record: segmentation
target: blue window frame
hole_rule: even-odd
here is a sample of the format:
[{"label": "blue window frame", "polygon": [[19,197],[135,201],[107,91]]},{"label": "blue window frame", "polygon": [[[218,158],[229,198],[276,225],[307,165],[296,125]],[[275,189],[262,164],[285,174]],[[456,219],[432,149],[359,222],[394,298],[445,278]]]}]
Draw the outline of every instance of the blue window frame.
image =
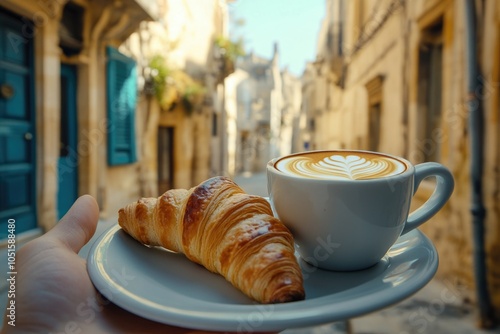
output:
[{"label": "blue window frame", "polygon": [[135,113],[137,98],[137,80],[136,63],[133,59],[122,54],[116,49],[111,47],[107,47],[107,102],[108,124],[108,165],[119,165],[132,163],[136,161]]}]

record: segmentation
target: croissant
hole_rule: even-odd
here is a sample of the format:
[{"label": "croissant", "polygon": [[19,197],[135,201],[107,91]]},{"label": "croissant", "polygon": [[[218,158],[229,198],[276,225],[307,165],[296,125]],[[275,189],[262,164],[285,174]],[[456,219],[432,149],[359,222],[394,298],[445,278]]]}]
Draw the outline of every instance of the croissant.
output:
[{"label": "croissant", "polygon": [[258,196],[246,194],[241,188],[227,177],[214,177],[189,190],[181,189],[173,189],[166,192],[158,198],[143,198],[119,210],[119,224],[125,232],[143,244],[153,246],[161,246],[173,251],[183,253],[187,258],[224,277],[233,285],[251,298],[261,303],[280,303],[305,299],[302,274],[294,253],[294,241],[292,235],[285,225],[273,216],[271,208],[266,199]]}]

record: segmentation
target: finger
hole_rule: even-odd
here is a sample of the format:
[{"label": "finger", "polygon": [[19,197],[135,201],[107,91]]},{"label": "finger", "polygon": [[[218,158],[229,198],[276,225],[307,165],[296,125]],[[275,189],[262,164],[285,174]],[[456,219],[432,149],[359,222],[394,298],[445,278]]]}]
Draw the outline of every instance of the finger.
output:
[{"label": "finger", "polygon": [[84,195],[77,199],[70,209],[55,227],[50,230],[46,235],[46,237],[52,238],[68,246],[69,249],[76,253],[91,239],[95,232],[98,220],[99,212],[98,206],[94,198],[89,195]]}]

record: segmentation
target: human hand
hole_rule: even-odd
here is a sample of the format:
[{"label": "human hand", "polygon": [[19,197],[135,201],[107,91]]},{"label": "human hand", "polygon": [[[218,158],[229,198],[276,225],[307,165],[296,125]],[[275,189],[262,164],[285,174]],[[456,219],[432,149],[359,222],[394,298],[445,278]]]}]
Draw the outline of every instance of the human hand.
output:
[{"label": "human hand", "polygon": [[91,238],[95,233],[99,212],[97,204],[91,196],[86,195],[79,198],[68,212],[55,227],[42,236],[29,242],[16,253],[17,274],[16,291],[16,320],[15,327],[5,324],[2,333],[112,333],[144,333],[195,334],[209,332],[175,327],[162,324],[139,317],[124,310],[108,301],[96,291],[88,275],[85,260],[78,256],[78,252]]}]

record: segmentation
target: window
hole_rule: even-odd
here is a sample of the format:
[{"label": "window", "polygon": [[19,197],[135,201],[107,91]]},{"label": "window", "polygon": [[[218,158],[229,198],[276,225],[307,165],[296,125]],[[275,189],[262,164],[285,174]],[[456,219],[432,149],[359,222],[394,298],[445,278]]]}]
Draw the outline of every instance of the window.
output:
[{"label": "window", "polygon": [[84,9],[81,7],[69,1],[64,7],[59,29],[59,44],[63,53],[67,56],[75,55],[80,53],[83,47]]},{"label": "window", "polygon": [[373,151],[378,151],[380,142],[381,124],[380,125],[381,119],[381,103],[377,103],[369,106],[369,137],[368,150]]},{"label": "window", "polygon": [[131,163],[136,161],[135,132],[135,112],[136,106],[137,84],[136,64],[134,60],[122,54],[113,48],[107,47],[107,102],[108,124],[108,165],[118,165]]},{"label": "window", "polygon": [[174,148],[173,144],[174,132],[174,127],[158,127],[158,150],[157,154],[158,160],[158,193],[162,194],[173,187],[174,156],[173,151]]},{"label": "window", "polygon": [[442,102],[443,40],[443,21],[442,18],[422,31],[422,38],[419,47],[418,72],[418,89],[417,140],[417,148],[420,162],[427,161],[439,161],[440,151],[440,126]]},{"label": "window", "polygon": [[380,149],[381,129],[382,105],[382,95],[383,79],[384,79],[382,75],[378,75],[367,83],[365,86],[367,90],[368,96],[368,140],[367,149],[373,151],[377,151]]},{"label": "window", "polygon": [[219,120],[218,116],[214,111],[212,114],[212,137],[217,137],[218,135],[218,124]]}]

